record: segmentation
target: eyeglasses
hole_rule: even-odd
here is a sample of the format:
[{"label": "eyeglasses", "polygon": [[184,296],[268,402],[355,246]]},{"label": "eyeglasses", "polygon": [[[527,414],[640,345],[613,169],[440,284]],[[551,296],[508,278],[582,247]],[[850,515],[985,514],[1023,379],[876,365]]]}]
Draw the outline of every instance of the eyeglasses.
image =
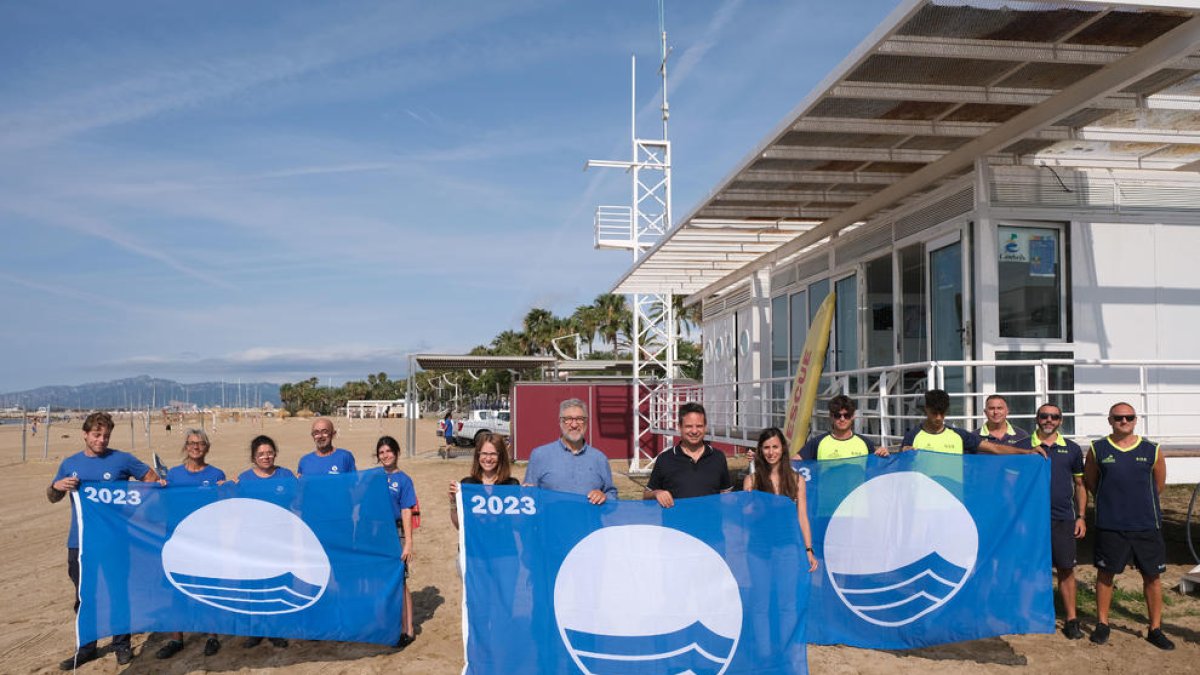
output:
[{"label": "eyeglasses", "polygon": [[1136,414],[1132,414],[1128,415],[1111,415],[1110,418],[1112,421],[1119,422],[1134,422],[1137,418]]},{"label": "eyeglasses", "polygon": [[587,421],[587,417],[560,417],[560,422],[564,424],[582,424]]},{"label": "eyeglasses", "polygon": [[204,447],[206,444],[201,441],[187,441],[185,445],[188,447]]},{"label": "eyeglasses", "polygon": [[1038,413],[1036,417],[1040,420],[1051,420],[1056,421],[1061,420],[1062,416],[1061,414],[1051,413]]},{"label": "eyeglasses", "polygon": [[830,415],[831,419],[847,420],[853,418],[854,414],[853,412],[844,412],[832,413]]},{"label": "eyeglasses", "polygon": [[322,436],[328,436],[334,434],[333,430],[325,430],[314,430],[310,433],[313,437]]}]

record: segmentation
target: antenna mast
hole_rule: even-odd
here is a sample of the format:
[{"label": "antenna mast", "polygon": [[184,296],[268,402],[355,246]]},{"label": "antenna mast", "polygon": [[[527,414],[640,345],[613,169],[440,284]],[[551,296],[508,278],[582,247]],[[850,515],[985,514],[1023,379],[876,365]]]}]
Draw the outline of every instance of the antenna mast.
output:
[{"label": "antenna mast", "polygon": [[[661,48],[659,71],[662,89],[662,139],[656,140],[639,138],[637,132],[636,56],[631,58],[631,121],[632,161],[589,160],[585,167],[620,168],[632,175],[632,206],[599,206],[595,215],[595,247],[631,251],[635,265],[671,227],[671,167],[668,122],[667,61],[670,53],[664,21],[664,0],[659,0],[659,32]],[[656,432],[670,438],[674,427],[669,411],[653,411],[650,401],[655,392],[670,389],[676,376],[677,341],[671,293],[631,293],[633,375],[632,390],[634,433],[630,472],[643,472],[642,461],[653,464],[653,456],[641,442],[644,432]]]}]

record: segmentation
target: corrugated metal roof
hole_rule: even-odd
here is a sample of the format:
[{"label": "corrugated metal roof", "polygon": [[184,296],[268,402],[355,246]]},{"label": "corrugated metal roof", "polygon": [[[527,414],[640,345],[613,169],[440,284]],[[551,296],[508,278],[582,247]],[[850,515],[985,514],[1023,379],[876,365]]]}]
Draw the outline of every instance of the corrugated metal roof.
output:
[{"label": "corrugated metal roof", "polygon": [[983,0],[907,0],[709,194],[614,285],[614,292],[710,295],[746,278],[750,272],[817,246],[839,230],[899,206],[969,171],[980,156],[994,164],[1192,170],[1200,163],[1200,1],[1164,0],[1157,2],[1007,2]]}]

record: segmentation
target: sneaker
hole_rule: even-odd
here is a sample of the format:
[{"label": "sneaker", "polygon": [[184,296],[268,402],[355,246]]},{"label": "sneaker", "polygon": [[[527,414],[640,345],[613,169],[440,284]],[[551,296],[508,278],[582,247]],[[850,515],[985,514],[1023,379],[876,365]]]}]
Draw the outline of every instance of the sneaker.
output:
[{"label": "sneaker", "polygon": [[[132,660],[133,656],[132,649],[127,647],[122,648],[118,648],[115,650],[116,660],[118,665],[128,665]],[[180,643],[181,647],[182,643]]]},{"label": "sneaker", "polygon": [[221,647],[220,641],[215,637],[210,637],[206,640],[203,652],[205,656],[212,656],[218,653]]},{"label": "sneaker", "polygon": [[268,638],[272,645],[278,648],[287,648],[289,643],[287,639],[279,638]]},{"label": "sneaker", "polygon": [[242,647],[247,649],[257,647],[263,641],[263,637],[248,637],[242,642]]},{"label": "sneaker", "polygon": [[1102,645],[1107,643],[1110,635],[1110,628],[1108,624],[1104,623],[1097,623],[1089,640],[1093,643]]},{"label": "sneaker", "polygon": [[1064,622],[1063,633],[1065,637],[1071,640],[1077,640],[1083,638],[1084,634],[1080,628],[1079,619],[1071,619]]},{"label": "sneaker", "polygon": [[70,657],[60,662],[59,666],[60,670],[67,671],[71,671],[99,657],[98,649],[92,648],[91,649],[81,650],[78,651]]},{"label": "sneaker", "polygon": [[1176,647],[1171,640],[1166,637],[1161,628],[1155,628],[1147,634],[1146,640],[1156,647],[1163,650],[1172,650]]},{"label": "sneaker", "polygon": [[169,659],[184,649],[184,641],[172,639],[166,643],[157,651],[155,655],[157,659]]}]

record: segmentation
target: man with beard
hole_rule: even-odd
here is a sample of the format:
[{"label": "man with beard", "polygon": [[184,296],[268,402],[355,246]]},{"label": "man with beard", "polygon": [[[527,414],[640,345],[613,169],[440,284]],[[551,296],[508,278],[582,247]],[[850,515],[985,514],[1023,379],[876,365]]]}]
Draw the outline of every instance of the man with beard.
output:
[{"label": "man with beard", "polygon": [[1045,403],[1037,409],[1035,435],[1017,442],[1018,447],[1033,448],[1038,445],[1048,454],[1051,464],[1050,506],[1052,563],[1055,569],[1066,616],[1063,628],[1064,635],[1069,639],[1075,640],[1083,637],[1076,614],[1076,581],[1074,570],[1077,562],[1076,541],[1086,535],[1085,515],[1087,496],[1084,484],[1084,456],[1081,447],[1058,432],[1062,422],[1062,410],[1054,403]]},{"label": "man with beard", "polygon": [[528,463],[523,485],[558,491],[586,495],[591,504],[600,505],[610,499],[617,500],[617,494],[607,457],[600,451],[585,442],[588,418],[586,403],[574,398],[563,401],[560,405],[559,419],[561,436],[558,440],[534,449]]}]

